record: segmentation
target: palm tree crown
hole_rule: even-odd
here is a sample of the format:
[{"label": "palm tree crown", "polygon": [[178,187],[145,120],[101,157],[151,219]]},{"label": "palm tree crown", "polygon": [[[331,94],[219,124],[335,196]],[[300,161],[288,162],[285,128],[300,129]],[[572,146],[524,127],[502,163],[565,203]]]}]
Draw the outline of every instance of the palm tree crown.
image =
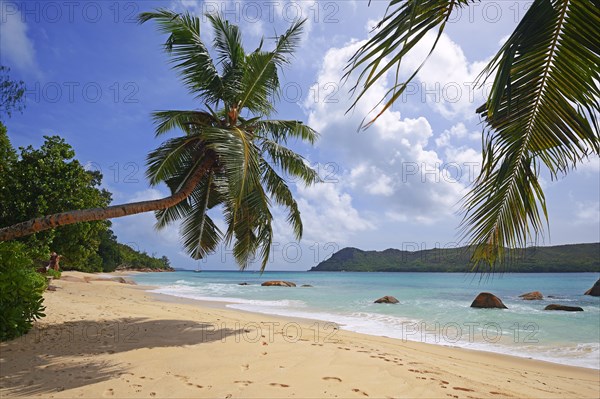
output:
[{"label": "palm tree crown", "polygon": [[[296,22],[282,35],[276,38],[274,49],[269,51],[263,50],[263,39],[257,49],[249,53],[244,50],[239,29],[218,15],[206,15],[214,31],[214,60],[200,37],[200,19],[187,13],[178,14],[168,10],[158,10],[139,15],[140,24],[155,19],[161,31],[169,35],[164,47],[187,88],[204,106],[204,110],[173,110],[154,112],[157,136],[177,128],[185,134],[168,140],[148,155],[147,176],[153,186],[165,182],[172,193],[176,193],[195,176],[202,176],[189,196],[184,200],[168,208],[156,211],[158,229],[176,221],[181,221],[181,234],[186,251],[196,260],[213,251],[222,239],[228,245],[233,242],[233,255],[242,269],[246,267],[258,251],[263,270],[269,258],[273,236],[271,207],[272,203],[285,207],[288,212],[287,220],[291,225],[297,239],[302,237],[302,223],[298,206],[282,173],[297,177],[308,186],[320,180],[316,173],[301,156],[286,147],[287,139],[297,139],[314,143],[318,136],[314,130],[298,121],[267,119],[274,111],[273,101],[277,99],[280,86],[278,70],[288,63],[299,42],[303,21]],[[206,211],[216,208],[222,210],[226,224],[226,230],[222,232]]]}]

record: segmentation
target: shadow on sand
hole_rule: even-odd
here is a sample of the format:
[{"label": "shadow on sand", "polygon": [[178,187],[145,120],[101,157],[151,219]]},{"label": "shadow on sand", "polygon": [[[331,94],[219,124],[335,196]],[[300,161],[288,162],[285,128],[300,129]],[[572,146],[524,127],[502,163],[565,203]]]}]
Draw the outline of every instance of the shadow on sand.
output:
[{"label": "shadow on sand", "polygon": [[114,354],[142,348],[177,347],[207,343],[221,340],[233,335],[240,334],[243,330],[218,329],[215,325],[184,320],[151,320],[144,318],[125,318],[98,322],[82,321],[37,327],[21,338],[0,344],[0,388],[4,394],[0,396],[11,395],[28,396],[63,391],[112,379],[128,373],[128,365],[108,360],[99,360],[96,356],[102,354]]}]

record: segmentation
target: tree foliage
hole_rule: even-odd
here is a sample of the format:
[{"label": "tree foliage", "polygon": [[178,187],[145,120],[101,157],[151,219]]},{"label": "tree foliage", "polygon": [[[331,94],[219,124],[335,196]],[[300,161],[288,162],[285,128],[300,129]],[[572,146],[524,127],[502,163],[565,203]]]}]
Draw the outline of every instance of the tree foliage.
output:
[{"label": "tree foliage", "polygon": [[[0,200],[3,210],[0,216],[0,225],[9,225],[21,220],[81,207],[98,207],[107,206],[111,200],[110,192],[99,189],[102,177],[99,172],[86,170],[75,158],[74,149],[58,136],[45,136],[44,144],[38,150],[30,146],[21,149],[17,160],[13,161],[3,189],[3,196]],[[100,241],[99,234],[107,229],[107,222],[92,222],[68,226],[52,231],[42,232],[23,239],[29,248],[39,255],[40,260],[47,259],[47,253],[54,251],[64,256],[61,262],[62,267],[91,271],[102,271],[102,261],[96,252]]]},{"label": "tree foliage", "polygon": [[[600,3],[596,0],[534,0],[516,29],[479,77],[481,83],[493,78],[493,84],[486,102],[477,111],[484,123],[482,172],[464,201],[462,231],[463,237],[475,247],[472,257],[475,266],[493,266],[511,257],[505,248],[523,247],[543,233],[547,216],[545,198],[538,178],[542,165],[555,177],[572,169],[589,154],[600,155],[600,131],[598,121],[600,113]],[[473,0],[392,0],[385,15],[372,36],[352,57],[346,75],[360,70],[354,91],[357,95],[354,104],[379,80],[391,72],[395,72],[395,83],[376,108],[376,114],[365,126],[369,126],[400,97],[426,61],[426,57],[417,69],[409,71],[407,79],[403,79],[402,61],[428,32],[435,32],[436,38],[428,54],[433,52],[454,10],[478,2]]]},{"label": "tree foliage", "polygon": [[[409,251],[394,249],[387,249],[383,251],[365,251],[355,248],[344,248],[310,270],[313,271],[381,272],[448,272],[465,273],[470,271],[469,261],[473,252],[473,248],[461,247],[459,248],[436,248],[418,251]],[[534,272],[540,273],[575,272],[600,272],[600,243],[541,247],[532,247],[523,249],[509,250],[514,260],[508,271],[524,273]]]},{"label": "tree foliage", "polygon": [[[165,9],[140,14],[139,23],[155,20],[161,30],[169,35],[164,47],[186,86],[203,105],[203,110],[171,110],[155,112],[156,136],[178,128],[184,135],[166,141],[148,156],[147,176],[153,186],[165,183],[172,193],[165,198],[100,208],[77,209],[23,221],[0,229],[0,240],[6,241],[62,226],[78,223],[103,220],[156,210],[157,229],[180,220],[182,241],[187,252],[197,260],[212,252],[220,241],[233,246],[234,257],[242,269],[246,268],[258,252],[263,270],[268,260],[273,237],[271,205],[276,204],[288,210],[287,222],[291,225],[297,239],[301,238],[303,229],[299,208],[283,175],[289,175],[308,185],[319,182],[318,175],[301,156],[286,147],[289,140],[299,140],[313,144],[319,134],[299,121],[268,119],[274,111],[274,103],[280,93],[279,69],[289,63],[299,42],[304,21],[295,21],[284,34],[275,38],[273,50],[264,50],[262,40],[258,48],[249,53],[244,50],[239,28],[217,15],[206,16],[214,31],[213,45],[216,56],[214,61],[200,36],[200,18],[187,13],[181,15]],[[209,210],[217,208],[222,211],[227,228],[222,232],[212,219]]]},{"label": "tree foliage", "polygon": [[14,111],[22,112],[25,107],[24,99],[25,89],[25,83],[22,81],[17,81],[11,80],[9,74],[10,68],[0,65],[0,116],[4,114],[10,117]]},{"label": "tree foliage", "polygon": [[[302,235],[302,223],[298,206],[287,183],[281,176],[282,172],[295,177],[309,185],[318,181],[318,176],[301,156],[286,147],[287,141],[294,138],[313,144],[318,135],[314,130],[298,121],[267,119],[274,111],[274,103],[280,91],[279,70],[288,63],[299,42],[304,21],[295,21],[286,32],[275,39],[274,50],[263,50],[263,42],[252,52],[244,51],[240,29],[217,15],[206,15],[214,33],[213,46],[216,59],[212,58],[200,35],[200,19],[187,13],[177,14],[166,9],[140,14],[140,22],[155,20],[161,31],[169,35],[164,47],[187,88],[205,106],[203,111],[171,110],[154,113],[157,137],[176,128],[184,135],[168,140],[149,155],[147,175],[152,185],[165,183],[174,194],[198,171],[204,176],[189,197],[174,206],[156,212],[158,229],[176,221],[181,221],[181,235],[185,249],[196,260],[213,251],[221,240],[233,245],[233,255],[243,270],[258,251],[263,270],[267,262],[273,237],[271,204],[274,203],[288,209],[288,220],[299,240]],[[227,227],[223,233],[209,215],[209,211],[216,208],[222,209]]]},{"label": "tree foliage", "polygon": [[[73,148],[58,136],[46,137],[43,145],[38,150],[30,146],[20,149],[19,154],[14,150],[6,133],[6,128],[0,123],[0,168],[4,171],[0,175],[0,225],[7,225],[19,220],[81,207],[107,207],[111,200],[110,192],[100,188],[102,176],[99,172],[86,170],[76,158]],[[27,256],[38,265],[46,264],[52,251],[62,255],[61,268],[93,272],[114,270],[125,263],[134,267],[161,268],[165,261],[133,250],[118,243],[108,221],[99,221],[71,225],[29,236],[20,240],[27,249]]]},{"label": "tree foliage", "polygon": [[29,331],[34,321],[45,316],[42,294],[46,287],[46,281],[44,277],[36,272],[32,266],[32,262],[26,247],[22,243],[12,242],[10,243],[0,243],[0,341],[8,340],[22,335]]}]

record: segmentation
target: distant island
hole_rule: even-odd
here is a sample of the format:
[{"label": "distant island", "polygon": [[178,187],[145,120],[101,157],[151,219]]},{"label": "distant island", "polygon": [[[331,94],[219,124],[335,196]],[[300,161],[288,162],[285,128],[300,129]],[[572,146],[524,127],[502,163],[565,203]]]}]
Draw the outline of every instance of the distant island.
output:
[{"label": "distant island", "polygon": [[[328,259],[311,268],[309,271],[386,272],[469,272],[471,268],[469,261],[471,253],[469,247],[450,248],[444,249],[439,248],[419,251],[408,251],[396,249],[387,249],[383,251],[364,251],[356,248],[346,247],[335,253]],[[532,247],[524,249],[511,250],[511,260],[497,268],[499,272],[519,272],[523,273],[540,272],[600,272],[600,243],[588,243],[582,244],[565,245],[542,247]]]}]

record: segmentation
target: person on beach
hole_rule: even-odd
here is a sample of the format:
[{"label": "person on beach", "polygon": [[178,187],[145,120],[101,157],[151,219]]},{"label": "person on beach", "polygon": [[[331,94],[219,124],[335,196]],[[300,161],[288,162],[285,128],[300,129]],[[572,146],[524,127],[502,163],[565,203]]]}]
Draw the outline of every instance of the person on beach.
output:
[{"label": "person on beach", "polygon": [[60,259],[62,256],[57,254],[56,252],[52,252],[50,258],[49,264],[47,265],[46,270],[52,269],[56,271],[59,271],[59,263]]}]

